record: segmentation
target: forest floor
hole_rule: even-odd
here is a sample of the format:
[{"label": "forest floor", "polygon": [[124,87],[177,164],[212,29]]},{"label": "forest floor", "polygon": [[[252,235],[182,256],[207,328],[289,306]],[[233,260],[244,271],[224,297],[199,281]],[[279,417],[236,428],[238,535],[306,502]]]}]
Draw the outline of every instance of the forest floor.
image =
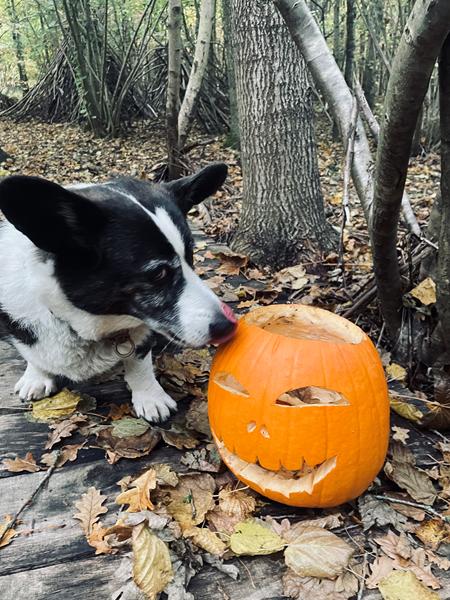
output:
[{"label": "forest floor", "polygon": [[[238,312],[280,301],[311,304],[351,316],[372,338],[379,348],[389,381],[393,408],[392,443],[385,470],[361,499],[332,510],[293,509],[264,500],[237,482],[222,466],[210,441],[205,399],[210,360],[209,350],[167,354],[158,359],[162,385],[180,402],[181,411],[160,429],[133,418],[127,390],[117,374],[76,388],[51,400],[25,408],[11,392],[24,363],[5,345],[0,346],[0,520],[0,532],[48,476],[47,483],[0,542],[0,585],[2,600],[60,598],[71,587],[70,598],[83,600],[95,590],[97,599],[140,597],[130,578],[133,560],[140,585],[157,585],[164,557],[157,540],[168,542],[176,578],[168,590],[171,600],[186,598],[185,587],[197,598],[249,599],[304,598],[343,600],[354,598],[450,598],[450,439],[437,431],[421,429],[421,406],[434,407],[434,399],[406,387],[407,371],[391,361],[372,296],[353,307],[372,285],[372,267],[367,228],[353,193],[350,223],[345,228],[343,261],[337,252],[303,258],[303,263],[276,273],[253,266],[245,257],[233,254],[226,245],[238,219],[242,190],[242,180],[237,153],[223,146],[222,139],[197,135],[198,144],[186,158],[196,168],[221,159],[229,165],[230,174],[225,188],[194,215],[196,269],[210,287]],[[121,140],[96,140],[75,126],[4,122],[0,122],[0,146],[14,157],[0,166],[0,176],[17,173],[43,176],[61,183],[101,181],[120,174],[152,179],[165,157],[165,134],[154,124],[139,123]],[[319,131],[319,163],[328,218],[340,228],[343,158],[340,146],[329,141],[329,131]],[[425,227],[439,184],[439,157],[433,153],[412,160],[407,187],[419,223]],[[242,530],[239,557],[230,548],[236,526],[252,518],[250,530]],[[406,264],[416,244],[402,226],[400,244]],[[156,568],[143,574],[136,566],[140,561]],[[425,310],[428,302],[419,292],[418,310]],[[330,580],[313,566],[327,567]],[[146,521],[158,535],[157,539],[143,525]],[[305,561],[314,564],[305,577]]]}]

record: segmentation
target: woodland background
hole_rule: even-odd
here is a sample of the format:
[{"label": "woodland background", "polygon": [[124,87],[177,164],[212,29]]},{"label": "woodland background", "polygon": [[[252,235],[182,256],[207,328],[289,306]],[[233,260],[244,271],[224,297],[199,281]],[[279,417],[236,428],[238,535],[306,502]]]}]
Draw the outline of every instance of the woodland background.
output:
[{"label": "woodland background", "polygon": [[[284,301],[318,305],[353,319],[373,337],[387,370],[393,411],[409,421],[396,422],[389,468],[373,490],[336,520],[314,524],[318,527],[346,529],[341,522],[358,524],[365,538],[357,543],[356,562],[338,563],[330,578],[287,572],[283,589],[287,597],[360,598],[371,588],[391,599],[380,582],[391,573],[412,573],[415,579],[401,580],[402,598],[428,598],[429,588],[445,587],[445,572],[449,567],[449,441],[445,434],[450,422],[450,8],[448,0],[298,0],[168,0],[0,0],[0,174],[37,174],[59,182],[100,181],[123,174],[157,181],[176,177],[218,159],[229,164],[229,179],[221,192],[193,213],[194,225],[209,237],[196,251],[197,269],[218,295],[243,311],[261,304]],[[190,375],[172,374],[178,387],[198,375],[204,383],[207,366],[190,355],[180,362]],[[418,425],[434,450],[430,464],[416,458]],[[238,491],[240,517],[258,513],[247,491]],[[110,531],[93,545],[102,553],[116,553]],[[8,472],[39,471],[19,464],[4,466]],[[219,482],[218,489],[236,492],[236,484]],[[214,553],[204,540],[195,540],[199,548]],[[84,532],[92,543],[92,522]]]}]

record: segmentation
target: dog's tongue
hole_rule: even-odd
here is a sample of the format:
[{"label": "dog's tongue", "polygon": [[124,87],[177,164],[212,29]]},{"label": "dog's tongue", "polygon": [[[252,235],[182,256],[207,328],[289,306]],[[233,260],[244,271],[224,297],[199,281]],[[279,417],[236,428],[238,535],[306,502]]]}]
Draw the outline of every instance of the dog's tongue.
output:
[{"label": "dog's tongue", "polygon": [[223,313],[226,318],[234,327],[227,333],[221,336],[212,339],[210,343],[215,345],[219,345],[225,343],[231,339],[235,335],[237,323],[237,320],[232,310],[228,305],[221,301],[221,308]]}]

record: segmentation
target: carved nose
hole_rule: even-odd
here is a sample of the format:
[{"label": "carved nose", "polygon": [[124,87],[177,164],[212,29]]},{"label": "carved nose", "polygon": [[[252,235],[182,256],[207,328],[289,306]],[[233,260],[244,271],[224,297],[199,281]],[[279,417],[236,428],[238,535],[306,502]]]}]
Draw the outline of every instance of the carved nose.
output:
[{"label": "carved nose", "polygon": [[221,303],[221,311],[210,325],[209,329],[210,339],[210,343],[218,345],[227,342],[234,336],[237,326],[237,320],[231,308],[224,303]]}]

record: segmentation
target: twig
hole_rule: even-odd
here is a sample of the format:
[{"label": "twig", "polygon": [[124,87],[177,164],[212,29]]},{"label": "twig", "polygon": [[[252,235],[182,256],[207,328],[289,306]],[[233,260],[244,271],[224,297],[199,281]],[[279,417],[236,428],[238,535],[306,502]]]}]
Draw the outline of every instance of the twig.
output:
[{"label": "twig", "polygon": [[357,600],[362,600],[365,587],[365,577],[366,575],[368,556],[366,551],[364,554],[362,576],[360,580],[360,584],[357,597]]},{"label": "twig", "polygon": [[14,514],[13,518],[9,521],[4,530],[0,536],[0,543],[8,531],[13,528],[22,513],[27,507],[31,505],[34,499],[50,478],[56,468],[60,455],[60,450],[57,450],[55,456],[54,462],[52,466],[48,469],[45,475],[41,480],[38,485],[27,500],[22,504],[18,511]]},{"label": "twig", "polygon": [[411,501],[400,499],[394,497],[379,495],[374,494],[373,497],[377,499],[395,503],[413,507],[418,508],[446,522],[450,522],[450,517],[443,516],[429,505],[418,503]]},{"label": "twig", "polygon": [[359,81],[355,75],[354,82],[354,92],[360,109],[364,118],[367,123],[372,134],[378,143],[380,131],[380,127],[377,120],[370,107],[363,90]]}]

